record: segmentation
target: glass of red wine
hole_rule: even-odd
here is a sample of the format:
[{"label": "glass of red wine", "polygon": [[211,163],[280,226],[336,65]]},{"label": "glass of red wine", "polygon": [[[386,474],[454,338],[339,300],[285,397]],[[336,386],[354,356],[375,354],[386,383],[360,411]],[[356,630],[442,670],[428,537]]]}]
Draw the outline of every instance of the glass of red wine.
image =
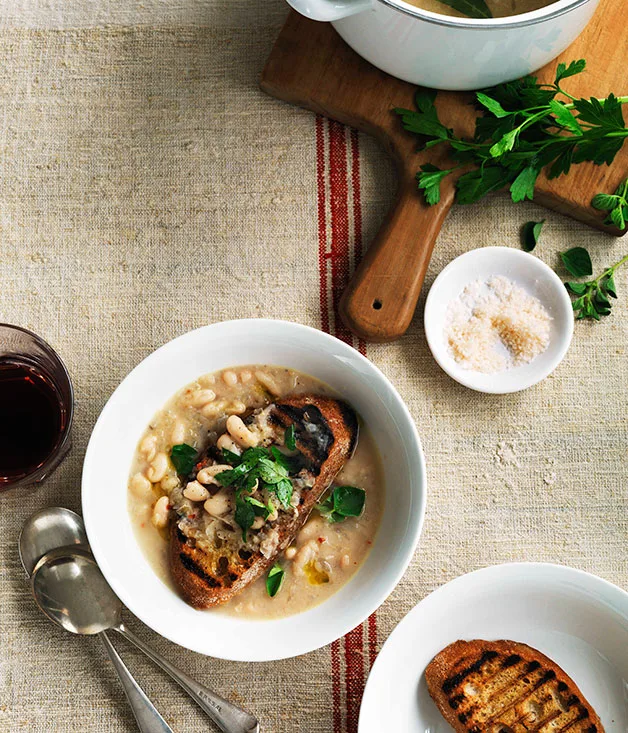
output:
[{"label": "glass of red wine", "polygon": [[70,434],[73,412],[73,390],[68,372],[57,353],[43,340],[29,330],[6,324],[0,324],[0,492],[9,488],[24,487],[41,482],[59,465],[70,449]]}]

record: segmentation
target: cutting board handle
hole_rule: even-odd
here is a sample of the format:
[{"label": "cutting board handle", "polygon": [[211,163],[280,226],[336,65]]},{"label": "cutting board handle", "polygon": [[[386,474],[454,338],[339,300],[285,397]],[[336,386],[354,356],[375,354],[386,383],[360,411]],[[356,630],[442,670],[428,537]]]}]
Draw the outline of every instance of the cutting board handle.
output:
[{"label": "cutting board handle", "polygon": [[395,203],[357,269],[340,302],[340,314],[347,327],[359,337],[368,341],[385,342],[397,339],[406,331],[412,319],[436,239],[454,198],[454,187],[443,183],[441,202],[434,206],[427,206],[418,191],[415,177],[403,176]]}]

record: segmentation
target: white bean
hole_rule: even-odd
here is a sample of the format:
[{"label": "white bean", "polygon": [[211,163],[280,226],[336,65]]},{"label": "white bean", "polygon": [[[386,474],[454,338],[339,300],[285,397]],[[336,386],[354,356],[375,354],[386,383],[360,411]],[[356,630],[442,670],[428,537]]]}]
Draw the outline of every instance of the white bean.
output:
[{"label": "white bean", "polygon": [[177,476],[173,475],[167,475],[161,480],[160,485],[163,491],[169,492],[173,489],[179,485],[179,480]]},{"label": "white bean", "polygon": [[169,516],[169,500],[167,496],[163,496],[158,499],[153,508],[152,519],[153,525],[158,528],[163,528],[168,524]]},{"label": "white bean", "polygon": [[244,402],[236,400],[230,404],[227,410],[230,414],[235,414],[239,415],[245,413],[247,408]]},{"label": "white bean", "polygon": [[134,495],[141,499],[146,499],[152,495],[152,483],[141,473],[137,473],[131,478],[129,486]]},{"label": "white bean", "polygon": [[155,456],[147,470],[146,474],[148,479],[154,483],[159,482],[166,474],[168,467],[168,458],[165,452],[160,452]]},{"label": "white bean", "polygon": [[212,402],[216,399],[216,395],[214,391],[210,389],[202,389],[192,394],[188,402],[194,407],[201,408],[208,404]]},{"label": "white bean", "polygon": [[341,557],[340,562],[340,568],[344,569],[348,568],[351,562],[350,555],[346,554]]},{"label": "white bean", "polygon": [[287,560],[292,560],[295,556],[297,552],[297,551],[296,547],[292,546],[287,548],[285,552],[285,556]]},{"label": "white bean", "polygon": [[217,464],[205,467],[198,472],[196,479],[202,484],[208,484],[217,483],[214,478],[219,473],[230,470],[232,467],[226,464]]},{"label": "white bean", "polygon": [[185,435],[186,429],[184,422],[181,420],[177,419],[174,424],[171,439],[172,445],[178,445],[183,443],[185,439]]},{"label": "white bean", "polygon": [[191,501],[204,501],[208,499],[210,495],[207,489],[202,484],[197,481],[194,481],[187,483],[186,487],[183,492],[183,496]]},{"label": "white bean", "polygon": [[240,381],[243,383],[248,383],[253,378],[253,374],[248,370],[243,370],[240,374]]},{"label": "white bean", "polygon": [[223,371],[222,378],[226,385],[231,386],[235,386],[238,381],[238,376],[234,371],[230,370]]},{"label": "white bean", "polygon": [[215,417],[220,413],[225,411],[227,403],[225,400],[217,400],[219,401],[210,402],[201,407],[200,411],[203,416],[209,418]]},{"label": "white bean", "polygon": [[226,425],[227,430],[233,439],[243,447],[247,448],[256,446],[260,440],[248,429],[240,417],[236,415],[232,415],[227,418]]},{"label": "white bean", "polygon": [[225,514],[229,511],[231,502],[230,503],[230,498],[227,492],[222,490],[216,494],[207,499],[204,504],[205,511],[210,515],[219,517]]},{"label": "white bean", "polygon": [[282,392],[282,389],[272,377],[266,373],[258,370],[255,374],[256,379],[266,388],[268,392],[275,396],[280,396]]},{"label": "white bean", "polygon": [[264,525],[265,521],[263,517],[259,516],[256,516],[254,520],[252,525],[252,529],[254,530],[258,530],[259,529]]},{"label": "white bean", "polygon": [[233,452],[240,456],[241,450],[239,445],[234,442],[234,441],[227,432],[219,437],[216,444],[219,449],[225,449]]},{"label": "white bean", "polygon": [[145,457],[148,462],[152,461],[156,454],[156,449],[157,437],[154,435],[147,435],[141,442],[139,448],[141,454]]}]

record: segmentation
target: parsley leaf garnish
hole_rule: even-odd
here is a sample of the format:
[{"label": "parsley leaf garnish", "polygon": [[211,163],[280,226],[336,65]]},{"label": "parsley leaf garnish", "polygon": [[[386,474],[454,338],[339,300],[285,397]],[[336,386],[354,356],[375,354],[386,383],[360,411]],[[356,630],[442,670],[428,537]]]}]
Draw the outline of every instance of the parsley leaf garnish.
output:
[{"label": "parsley leaf garnish", "polygon": [[288,474],[298,472],[302,466],[299,456],[286,456],[273,445],[270,450],[264,447],[253,447],[246,450],[239,456],[233,452],[222,450],[222,456],[233,467],[219,473],[214,477],[219,484],[225,487],[233,487],[235,494],[235,510],[234,519],[243,531],[243,541],[246,541],[247,531],[252,525],[256,516],[268,517],[274,510],[272,504],[267,505],[252,496],[259,487],[275,494],[283,507],[289,508],[293,493],[293,485]]},{"label": "parsley leaf garnish", "polygon": [[366,493],[363,489],[351,486],[337,486],[323,502],[318,504],[316,507],[322,516],[332,523],[343,521],[346,517],[357,517],[361,515],[364,509]]},{"label": "parsley leaf garnish", "polygon": [[281,566],[276,562],[269,571],[266,581],[266,589],[268,594],[271,598],[276,596],[282,586],[285,576],[285,572]]},{"label": "parsley leaf garnish", "polygon": [[170,458],[178,474],[185,476],[190,474],[196,462],[197,453],[196,449],[185,443],[172,446]]},{"label": "parsley leaf garnish", "polygon": [[[475,93],[476,102],[483,112],[476,120],[475,134],[472,139],[460,138],[439,120],[434,95],[423,89],[415,97],[416,110],[395,109],[405,130],[417,136],[421,149],[444,143],[449,146],[455,166],[443,169],[426,163],[416,175],[418,185],[428,205],[440,202],[442,181],[459,169],[467,169],[456,181],[456,202],[462,204],[474,203],[490,192],[508,186],[514,202],[533,198],[536,180],[543,170],[550,179],[567,174],[573,165],[588,161],[598,165],[611,164],[628,135],[621,106],[628,102],[628,97],[617,97],[611,93],[606,99],[577,99],[560,87],[562,81],[582,72],[586,65],[584,59],[558,64],[554,84],[542,84],[532,75]],[[608,208],[613,223],[621,229],[628,220],[628,205]],[[625,198],[626,189],[618,196]]]}]

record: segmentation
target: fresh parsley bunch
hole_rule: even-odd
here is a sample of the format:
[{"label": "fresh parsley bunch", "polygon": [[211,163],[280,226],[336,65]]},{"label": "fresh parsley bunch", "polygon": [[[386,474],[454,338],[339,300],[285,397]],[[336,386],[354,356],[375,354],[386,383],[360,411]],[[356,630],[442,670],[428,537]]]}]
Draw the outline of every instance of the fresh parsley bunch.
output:
[{"label": "fresh parsley bunch", "polygon": [[561,81],[582,72],[587,64],[582,58],[569,64],[559,63],[553,84],[542,84],[532,75],[476,93],[476,101],[484,113],[477,118],[474,137],[470,140],[459,137],[439,120],[435,105],[436,91],[421,88],[415,96],[416,110],[395,109],[405,129],[418,136],[422,149],[444,144],[451,148],[451,156],[458,165],[444,170],[431,164],[424,165],[416,176],[427,203],[431,205],[440,202],[440,181],[460,169],[468,169],[456,181],[456,201],[462,205],[478,201],[490,192],[508,186],[514,202],[533,198],[535,183],[541,171],[547,167],[548,178],[555,178],[570,171],[571,165],[589,161],[599,165],[611,163],[628,135],[622,112],[622,104],[628,102],[628,97],[617,97],[611,94],[605,99],[577,99],[561,87]]}]

